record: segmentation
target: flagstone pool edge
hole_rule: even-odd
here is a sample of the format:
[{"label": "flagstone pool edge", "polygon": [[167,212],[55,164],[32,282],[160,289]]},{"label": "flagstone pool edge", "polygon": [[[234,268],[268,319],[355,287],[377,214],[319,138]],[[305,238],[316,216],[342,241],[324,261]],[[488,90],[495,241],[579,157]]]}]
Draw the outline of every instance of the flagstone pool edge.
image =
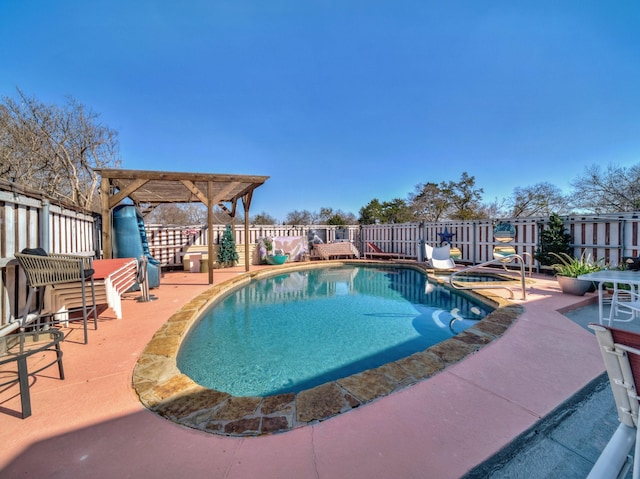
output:
[{"label": "flagstone pool edge", "polygon": [[[473,294],[497,308],[472,327],[449,339],[405,358],[300,392],[261,397],[239,397],[200,386],[178,370],[176,361],[181,343],[202,312],[226,293],[246,285],[253,279],[304,269],[338,266],[345,264],[386,264],[378,261],[324,261],[285,265],[242,274],[212,287],[194,298],[170,317],[156,332],[143,351],[135,366],[133,374],[133,387],[143,405],[152,411],[178,424],[213,434],[236,436],[255,436],[286,431],[331,418],[408,387],[431,377],[451,365],[459,362],[501,336],[522,312],[523,308],[485,290]],[[425,272],[424,264],[397,263],[393,266],[413,268]]]}]

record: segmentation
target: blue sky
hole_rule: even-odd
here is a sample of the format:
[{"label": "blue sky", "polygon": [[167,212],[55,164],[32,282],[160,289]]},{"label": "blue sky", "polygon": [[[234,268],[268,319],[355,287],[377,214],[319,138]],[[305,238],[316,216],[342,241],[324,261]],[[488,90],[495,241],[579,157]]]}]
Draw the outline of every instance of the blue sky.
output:
[{"label": "blue sky", "polygon": [[359,1],[171,0],[3,0],[0,4],[0,95],[16,96],[16,87],[46,103],[63,104],[68,94],[100,114],[101,121],[119,132],[123,168],[265,175],[272,177],[253,196],[252,215],[264,211],[281,220],[289,211],[329,207],[355,213],[375,197],[382,201],[408,197],[418,183],[458,180],[464,171],[475,177],[486,202],[510,196],[514,188],[549,182],[569,193],[571,181],[591,164],[629,166],[640,162],[640,3],[634,0],[600,1],[499,1],[365,0]]}]

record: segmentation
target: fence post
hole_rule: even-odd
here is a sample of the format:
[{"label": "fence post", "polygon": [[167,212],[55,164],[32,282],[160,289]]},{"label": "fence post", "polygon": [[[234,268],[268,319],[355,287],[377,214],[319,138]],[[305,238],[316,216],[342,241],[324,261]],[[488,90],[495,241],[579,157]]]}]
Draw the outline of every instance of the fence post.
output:
[{"label": "fence post", "polygon": [[625,244],[626,240],[626,229],[627,223],[626,219],[623,218],[621,221],[620,243],[621,250],[620,251],[620,258],[622,258],[629,255],[625,255],[627,249]]},{"label": "fence post", "polygon": [[418,247],[417,257],[420,262],[426,262],[425,253],[425,248],[426,226],[424,222],[420,222],[418,229],[419,234],[417,239]]},{"label": "fence post", "polygon": [[43,248],[48,252],[51,253],[50,244],[50,230],[49,225],[50,209],[50,205],[49,200],[43,199],[41,204],[42,204],[41,212],[39,220],[40,225],[39,246]]},{"label": "fence post", "polygon": [[478,263],[477,258],[477,254],[478,246],[477,242],[478,234],[479,223],[478,221],[474,221],[472,230],[473,242],[470,248],[473,251],[472,256],[472,264],[475,264],[474,265]]}]

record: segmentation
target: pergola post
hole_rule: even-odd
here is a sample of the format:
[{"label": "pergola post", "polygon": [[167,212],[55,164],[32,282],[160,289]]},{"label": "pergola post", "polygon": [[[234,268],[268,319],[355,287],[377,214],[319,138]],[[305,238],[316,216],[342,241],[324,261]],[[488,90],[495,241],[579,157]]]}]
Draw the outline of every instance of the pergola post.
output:
[{"label": "pergola post", "polygon": [[209,181],[207,184],[207,207],[208,215],[207,213],[208,231],[207,237],[208,245],[208,276],[209,284],[213,284],[213,214],[213,210],[214,206],[213,201],[214,197],[213,192],[213,182]]},{"label": "pergola post", "polygon": [[111,237],[112,233],[111,228],[111,210],[109,205],[110,193],[110,183],[109,178],[103,176],[101,179],[101,189],[100,193],[101,201],[102,229],[102,243],[103,259],[112,259],[112,244]]},{"label": "pergola post", "polygon": [[250,272],[250,253],[249,249],[250,242],[249,233],[250,229],[249,214],[251,198],[251,193],[247,193],[242,199],[244,210],[244,218],[245,250],[245,272]]}]

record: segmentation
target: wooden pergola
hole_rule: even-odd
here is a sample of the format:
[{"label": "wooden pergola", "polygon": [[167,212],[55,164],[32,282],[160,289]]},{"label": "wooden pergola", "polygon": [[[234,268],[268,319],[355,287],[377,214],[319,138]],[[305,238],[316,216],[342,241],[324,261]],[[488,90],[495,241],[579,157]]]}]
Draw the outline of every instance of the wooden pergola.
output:
[{"label": "wooden pergola", "polygon": [[[268,176],[193,173],[113,169],[95,169],[101,177],[100,193],[101,197],[102,231],[102,244],[104,258],[112,258],[112,240],[111,211],[127,197],[137,206],[152,209],[161,204],[201,202],[206,205],[208,213],[208,241],[209,284],[213,284],[213,209],[217,205],[233,219],[237,213],[238,200],[242,200],[245,222],[245,238],[249,238],[249,212],[253,191],[267,180]],[[248,244],[245,248],[245,269],[249,271],[250,260]]]}]

